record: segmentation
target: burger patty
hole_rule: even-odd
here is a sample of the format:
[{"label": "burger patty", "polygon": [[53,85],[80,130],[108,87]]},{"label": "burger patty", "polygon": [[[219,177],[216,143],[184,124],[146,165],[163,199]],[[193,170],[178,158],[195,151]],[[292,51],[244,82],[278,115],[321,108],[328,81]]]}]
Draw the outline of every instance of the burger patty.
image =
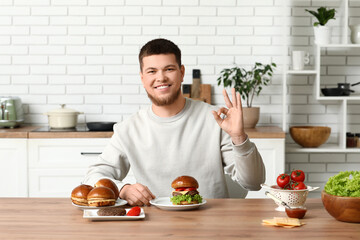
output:
[{"label": "burger patty", "polygon": [[[200,193],[196,190],[191,190],[193,191],[188,191],[185,195],[188,195],[193,196],[197,194],[198,194]],[[177,192],[175,191],[171,194],[174,196],[176,196],[183,195],[181,192]]]},{"label": "burger patty", "polygon": [[120,207],[104,207],[106,208],[102,208],[97,212],[99,216],[124,216],[126,214],[126,210],[124,208]]}]

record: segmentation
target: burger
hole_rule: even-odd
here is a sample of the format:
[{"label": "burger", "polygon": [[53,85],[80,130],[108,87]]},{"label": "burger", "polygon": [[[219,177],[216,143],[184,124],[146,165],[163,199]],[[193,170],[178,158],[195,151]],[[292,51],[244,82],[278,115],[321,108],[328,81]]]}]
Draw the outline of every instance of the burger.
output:
[{"label": "burger", "polygon": [[111,206],[115,205],[116,200],[114,191],[111,189],[107,187],[104,187],[100,186],[102,187],[96,187],[91,190],[88,194],[87,197],[88,205],[91,206],[99,207],[104,206]]},{"label": "burger", "polygon": [[84,184],[81,184],[73,189],[71,195],[71,199],[73,203],[79,205],[83,206],[87,206],[88,205],[88,201],[87,198],[88,194],[93,188],[92,186]]},{"label": "burger", "polygon": [[103,179],[101,179],[96,182],[94,186],[97,187],[104,186],[102,187],[107,187],[111,189],[112,189],[115,194],[116,199],[118,198],[119,194],[119,190],[117,186],[112,180],[105,178]]},{"label": "burger", "polygon": [[181,176],[179,177],[178,177],[172,182],[171,187],[175,189],[172,193],[171,202],[175,205],[184,205],[197,204],[202,202],[202,198],[197,190],[199,186],[199,185],[196,179],[190,176]]}]

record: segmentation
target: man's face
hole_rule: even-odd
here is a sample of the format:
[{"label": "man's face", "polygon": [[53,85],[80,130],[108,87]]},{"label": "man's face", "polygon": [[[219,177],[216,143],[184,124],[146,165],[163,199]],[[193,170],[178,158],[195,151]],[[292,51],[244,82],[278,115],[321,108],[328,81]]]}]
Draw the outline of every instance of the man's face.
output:
[{"label": "man's face", "polygon": [[142,82],[145,89],[150,99],[154,104],[158,106],[162,106],[169,105],[175,102],[178,98],[181,92],[181,84],[183,80],[185,69],[184,71],[184,66],[179,67],[174,54],[162,54],[156,55],[147,56],[142,59],[143,63],[142,72],[140,73]]}]

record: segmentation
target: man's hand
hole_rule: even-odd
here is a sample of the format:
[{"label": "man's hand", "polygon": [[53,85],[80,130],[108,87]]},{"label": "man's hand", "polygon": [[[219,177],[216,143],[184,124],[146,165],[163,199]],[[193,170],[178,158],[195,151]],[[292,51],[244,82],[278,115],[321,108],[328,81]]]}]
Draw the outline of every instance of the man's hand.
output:
[{"label": "man's hand", "polygon": [[[231,89],[232,95],[232,101],[230,101],[229,96],[224,88],[223,93],[226,105],[228,108],[223,107],[217,111],[212,111],[214,117],[219,126],[232,137],[232,142],[236,145],[243,143],[246,140],[247,136],[244,131],[243,116],[242,106],[240,93],[236,93],[234,88]],[[226,117],[220,118],[222,113]]]},{"label": "man's hand", "polygon": [[155,197],[147,187],[141,184],[137,183],[138,184],[126,185],[121,189],[119,196],[122,199],[126,200],[129,204],[133,206],[137,206],[150,205],[150,200],[155,198]]}]

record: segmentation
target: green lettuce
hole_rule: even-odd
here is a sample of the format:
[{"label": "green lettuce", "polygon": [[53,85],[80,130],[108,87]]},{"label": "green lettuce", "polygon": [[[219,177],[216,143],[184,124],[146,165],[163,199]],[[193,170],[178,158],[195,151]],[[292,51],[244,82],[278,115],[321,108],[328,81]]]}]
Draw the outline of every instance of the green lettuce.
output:
[{"label": "green lettuce", "polygon": [[191,196],[187,194],[188,195],[182,195],[174,196],[170,199],[172,203],[176,205],[180,204],[181,201],[188,201],[186,202],[191,203],[193,201],[197,201],[198,203],[202,203],[202,197],[198,194],[197,194],[193,196]]},{"label": "green lettuce", "polygon": [[341,172],[338,174],[332,177],[330,177],[326,184],[324,188],[325,192],[332,195],[347,197],[360,197],[360,171],[348,171],[344,172]]}]

